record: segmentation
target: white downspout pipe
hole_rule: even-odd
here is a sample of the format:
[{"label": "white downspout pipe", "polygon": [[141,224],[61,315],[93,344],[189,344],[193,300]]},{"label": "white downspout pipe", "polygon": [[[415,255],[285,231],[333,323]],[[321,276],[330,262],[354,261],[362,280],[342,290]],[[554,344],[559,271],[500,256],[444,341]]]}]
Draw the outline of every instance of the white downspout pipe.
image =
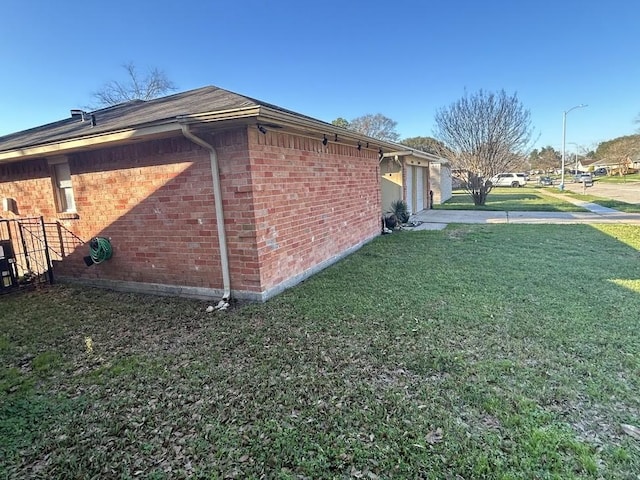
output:
[{"label": "white downspout pipe", "polygon": [[231,296],[230,277],[229,262],[226,235],[224,225],[224,214],[222,202],[222,194],[217,154],[213,146],[195,135],[190,130],[186,123],[181,125],[183,135],[192,142],[204,148],[209,151],[213,184],[213,189],[217,226],[223,282],[223,297],[216,308],[221,309],[226,309]]}]

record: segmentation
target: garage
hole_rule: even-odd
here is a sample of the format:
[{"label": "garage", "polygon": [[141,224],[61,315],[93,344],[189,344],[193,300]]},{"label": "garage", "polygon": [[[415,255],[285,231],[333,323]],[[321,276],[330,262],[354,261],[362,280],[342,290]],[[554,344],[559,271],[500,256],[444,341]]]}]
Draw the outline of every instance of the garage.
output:
[{"label": "garage", "polygon": [[[381,197],[383,209],[383,215],[393,211],[392,204],[400,199],[406,202],[409,214],[414,214],[429,208],[430,197],[429,193],[432,188],[430,173],[430,165],[435,163],[440,164],[446,162],[430,153],[413,150],[404,150],[383,154],[380,158],[381,190]],[[446,190],[449,199],[451,188],[451,177],[448,173],[446,178],[439,177],[436,181],[436,187],[442,181],[447,185]],[[437,170],[438,175],[442,172]]]},{"label": "garage", "polygon": [[407,205],[411,214],[419,212],[428,207],[428,196],[426,193],[428,183],[427,176],[427,168],[419,165],[407,165],[406,172],[406,193]]}]

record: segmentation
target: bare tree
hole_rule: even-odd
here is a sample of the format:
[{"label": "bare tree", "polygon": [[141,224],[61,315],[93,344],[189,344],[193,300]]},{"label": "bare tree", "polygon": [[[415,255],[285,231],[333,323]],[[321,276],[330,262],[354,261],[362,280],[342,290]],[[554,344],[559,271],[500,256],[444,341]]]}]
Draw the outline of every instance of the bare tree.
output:
[{"label": "bare tree", "polygon": [[123,65],[128,77],[125,81],[112,80],[106,83],[98,90],[92,94],[96,104],[95,108],[114,105],[133,100],[148,100],[159,97],[177,89],[174,83],[167,77],[165,73],[157,68],[150,69],[145,76],[140,76],[134,64],[131,62]]},{"label": "bare tree", "polygon": [[[400,136],[396,130],[397,122],[379,113],[377,114],[368,114],[351,120],[345,127],[349,129],[380,140],[395,142],[399,140]],[[342,119],[338,119],[335,121],[344,120]]]},{"label": "bare tree", "polygon": [[508,172],[521,165],[526,158],[526,152],[530,147],[532,131],[529,111],[525,109],[518,99],[516,94],[508,95],[502,90],[496,93],[481,90],[473,95],[466,95],[449,106],[436,111],[434,133],[436,138],[445,144],[450,153],[448,157],[453,167],[460,173],[467,192],[472,196],[475,205],[484,205],[492,186],[490,178],[501,172]]}]

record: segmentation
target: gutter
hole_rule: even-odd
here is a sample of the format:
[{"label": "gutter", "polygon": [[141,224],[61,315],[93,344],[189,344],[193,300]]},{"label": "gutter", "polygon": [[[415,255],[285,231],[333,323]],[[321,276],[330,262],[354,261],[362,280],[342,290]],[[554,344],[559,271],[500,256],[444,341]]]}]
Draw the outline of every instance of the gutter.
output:
[{"label": "gutter", "polygon": [[42,156],[48,156],[68,153],[97,146],[125,141],[131,141],[139,139],[145,139],[151,136],[163,136],[180,129],[174,123],[149,126],[141,128],[133,128],[117,131],[108,131],[89,136],[56,141],[51,143],[45,144],[21,147],[14,149],[4,151],[0,151],[0,163]]},{"label": "gutter", "polygon": [[422,160],[432,163],[441,163],[441,159],[435,155],[425,152],[419,150],[411,149],[406,150],[389,152],[383,154],[383,158],[392,158],[399,157],[412,156]]},{"label": "gutter", "polygon": [[216,217],[223,281],[223,296],[215,308],[219,310],[224,310],[228,307],[231,294],[229,260],[224,222],[224,212],[222,202],[222,194],[218,160],[215,147],[191,132],[188,124],[181,124],[181,130],[185,138],[209,151],[213,183],[214,198]]},{"label": "gutter", "polygon": [[[258,123],[262,124],[269,130],[269,123],[273,123],[299,131],[309,130],[315,132],[323,132],[329,136],[337,135],[342,141],[347,140],[355,145],[359,142],[371,144],[376,150],[380,148],[391,151],[395,151],[409,149],[409,147],[399,144],[374,138],[303,115],[265,105],[256,106],[227,110],[184,115],[177,116],[180,120],[192,123],[211,123],[225,120],[236,119],[234,120],[253,118]],[[420,151],[410,150],[419,156],[430,155]],[[318,138],[323,139],[319,134]]]}]

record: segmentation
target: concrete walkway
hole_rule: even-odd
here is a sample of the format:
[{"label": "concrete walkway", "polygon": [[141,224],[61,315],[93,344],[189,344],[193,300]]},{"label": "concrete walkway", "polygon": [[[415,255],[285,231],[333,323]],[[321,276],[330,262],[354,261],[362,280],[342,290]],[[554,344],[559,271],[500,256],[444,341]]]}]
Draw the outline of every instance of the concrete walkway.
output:
[{"label": "concrete walkway", "polygon": [[557,198],[581,207],[593,213],[602,215],[611,214],[618,214],[623,212],[610,208],[602,206],[598,204],[584,201],[568,196],[557,193],[551,190],[546,189],[542,193],[545,195]]},{"label": "concrete walkway", "polygon": [[627,213],[550,192],[544,192],[548,195],[560,197],[564,200],[584,208],[589,212],[544,212],[522,211],[486,211],[464,210],[425,210],[411,216],[410,221],[415,223],[415,227],[404,228],[408,230],[437,230],[444,229],[449,223],[496,224],[502,223],[521,224],[607,224],[614,223],[640,225],[640,213]]}]

